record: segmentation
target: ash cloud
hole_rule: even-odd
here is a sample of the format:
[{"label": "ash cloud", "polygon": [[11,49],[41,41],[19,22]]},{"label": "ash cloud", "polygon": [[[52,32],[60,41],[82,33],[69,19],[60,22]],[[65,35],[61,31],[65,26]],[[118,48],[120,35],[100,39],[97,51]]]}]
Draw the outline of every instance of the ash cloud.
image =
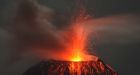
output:
[{"label": "ash cloud", "polygon": [[[51,19],[53,14],[53,10],[44,6],[38,4],[36,1],[32,0],[22,0],[19,5],[17,12],[17,14],[12,23],[11,30],[13,34],[15,37],[15,46],[17,51],[15,52],[23,53],[27,51],[28,52],[27,50],[33,49],[44,50],[48,51],[51,50],[55,50],[55,52],[62,50],[63,50],[65,44],[63,38],[61,37],[59,32],[60,32],[55,26],[51,24]],[[16,53],[15,55],[17,55]]]},{"label": "ash cloud", "polygon": [[[15,44],[14,42],[15,51],[12,51],[12,59],[16,60],[20,59],[20,56],[25,53],[25,54],[29,53],[27,52],[32,50],[30,49],[47,50],[45,51],[51,50],[58,51],[58,52],[64,49],[66,44],[64,38],[59,32],[62,32],[52,24],[52,18],[56,19],[52,15],[56,13],[52,11],[54,10],[38,4],[35,0],[21,0],[19,4],[16,12],[17,12],[13,22],[12,21],[11,29],[12,35],[13,33]],[[87,24],[90,23],[93,25],[93,29],[99,36],[99,41],[98,39],[96,43],[103,44],[108,44],[112,43],[119,44],[125,44],[139,40],[139,35],[138,35],[139,30],[137,28],[137,26],[133,26],[132,28],[132,23],[135,23],[135,21],[130,18],[136,18],[136,17],[137,16],[128,14],[129,15],[120,15],[94,19],[91,21],[87,22]],[[136,35],[136,31],[138,31],[137,34]],[[135,19],[137,20],[139,19]],[[101,37],[103,38],[100,38]]]},{"label": "ash cloud", "polygon": [[[6,55],[2,55],[1,59],[4,61],[0,63],[2,65],[0,69],[1,69],[0,74],[9,75],[9,74],[18,75],[20,74],[31,65],[32,65],[40,60],[41,59],[36,58],[36,55],[40,56],[39,54],[41,50],[42,54],[43,52],[47,52],[46,57],[50,56],[51,57],[49,54],[56,52],[60,52],[65,46],[64,40],[60,34],[61,31],[54,26],[51,22],[52,19],[54,14],[55,14],[52,9],[48,8],[45,6],[38,4],[37,1],[33,0],[19,0],[21,1],[16,1],[12,3],[13,8],[9,9],[5,9],[4,12],[9,13],[10,10],[12,15],[7,15],[3,17],[7,18],[4,20],[9,23],[2,23],[6,25],[8,25],[7,26],[3,26],[3,27],[0,32],[1,32],[0,36],[4,36],[9,38],[4,38],[2,37],[0,38],[4,40],[4,44],[6,42],[8,43],[2,45],[7,46],[8,46],[8,50],[6,47],[6,51],[2,46],[3,51],[1,52],[5,54]],[[7,41],[5,41],[6,39]],[[18,64],[15,64],[16,63]]]},{"label": "ash cloud", "polygon": [[140,29],[139,31],[140,25],[139,27],[140,21],[140,15],[136,14],[119,14],[121,15],[116,15],[105,17],[104,17],[90,21],[91,25],[94,25],[93,30],[95,30],[95,33],[96,31],[98,37],[96,38],[98,38],[97,43],[100,44],[105,44],[103,45],[109,44],[113,44],[113,43],[117,45],[123,45],[132,43],[137,42],[140,40],[140,34],[139,36]]}]

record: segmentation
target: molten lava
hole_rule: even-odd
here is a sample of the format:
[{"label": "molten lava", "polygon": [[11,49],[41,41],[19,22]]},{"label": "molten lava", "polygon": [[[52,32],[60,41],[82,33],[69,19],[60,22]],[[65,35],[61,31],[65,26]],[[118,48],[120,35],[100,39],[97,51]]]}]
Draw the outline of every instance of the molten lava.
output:
[{"label": "molten lava", "polygon": [[82,61],[82,59],[79,53],[80,52],[75,52],[77,53],[75,57],[74,55],[71,60],[71,61],[78,62]]}]

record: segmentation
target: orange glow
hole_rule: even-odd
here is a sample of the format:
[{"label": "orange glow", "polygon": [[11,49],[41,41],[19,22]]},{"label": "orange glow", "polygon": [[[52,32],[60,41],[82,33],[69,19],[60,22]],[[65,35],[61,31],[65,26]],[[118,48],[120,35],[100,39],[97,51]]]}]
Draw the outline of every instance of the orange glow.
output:
[{"label": "orange glow", "polygon": [[[77,54],[76,55],[72,57],[71,61],[77,62],[82,61],[82,59],[79,53],[80,52],[76,52]],[[77,51],[79,51],[78,49]]]},{"label": "orange glow", "polygon": [[79,62],[80,61],[87,61],[93,59],[91,58],[90,58],[88,54],[86,48],[85,50],[86,44],[88,39],[87,38],[88,35],[86,34],[88,34],[84,27],[85,26],[80,25],[82,26],[75,24],[74,25],[74,26],[72,30],[72,34],[70,38],[69,36],[70,40],[69,47],[65,50],[69,51],[65,54],[64,53],[64,57],[65,55],[69,57],[65,57],[68,58],[69,61]]},{"label": "orange glow", "polygon": [[93,56],[89,55],[86,49],[87,41],[88,41],[88,37],[90,33],[90,30],[88,26],[83,24],[87,19],[87,15],[86,17],[84,12],[83,12],[77,17],[76,17],[75,21],[72,23],[70,29],[71,27],[70,35],[68,35],[70,40],[69,45],[69,46],[66,50],[68,51],[68,55],[70,56],[67,57],[69,61],[79,62],[80,61],[85,61],[94,60],[95,58],[94,59],[92,58],[96,56]]},{"label": "orange glow", "polygon": [[[43,50],[43,51],[41,50],[39,55],[42,55],[39,57],[45,57],[42,59],[46,58],[44,59],[52,59],[56,60],[71,61],[75,62],[86,61],[97,61],[98,59],[99,58],[93,55],[90,55],[87,48],[87,44],[89,40],[89,36],[93,30],[92,30],[90,25],[86,25],[86,24],[89,19],[89,15],[88,17],[85,13],[85,11],[80,11],[80,13],[75,17],[67,28],[61,31],[60,32],[60,36],[61,36],[63,40],[62,39],[63,45],[66,47],[61,48],[61,51],[54,52],[53,50]],[[39,53],[38,51],[37,53]]]}]

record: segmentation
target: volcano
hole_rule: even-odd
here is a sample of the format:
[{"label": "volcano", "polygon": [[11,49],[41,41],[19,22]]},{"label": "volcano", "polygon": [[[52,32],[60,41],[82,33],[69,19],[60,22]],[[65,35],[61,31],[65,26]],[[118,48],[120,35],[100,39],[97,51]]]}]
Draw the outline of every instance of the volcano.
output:
[{"label": "volcano", "polygon": [[[69,21],[67,25],[62,28],[60,28],[56,26],[50,24],[54,24],[53,22],[48,20],[48,18],[44,17],[47,14],[43,15],[41,14],[43,13],[39,13],[44,11],[44,6],[42,7],[32,0],[23,0],[23,2],[20,7],[21,7],[19,12],[20,12],[19,16],[16,17],[15,22],[14,33],[17,39],[19,44],[21,44],[21,47],[24,47],[24,50],[29,50],[38,58],[42,60],[43,58],[43,61],[27,70],[23,75],[118,75],[110,66],[103,63],[104,62],[94,55],[91,53],[95,50],[89,51],[89,49],[91,49],[89,44],[95,35],[92,33],[95,33],[93,29],[94,29],[94,25],[91,25],[88,21],[93,20],[91,16],[87,13],[85,8],[84,7],[85,0],[77,0],[76,6],[74,11],[71,14],[70,20]],[[63,19],[64,19],[68,18],[67,17],[66,15]],[[58,15],[64,15],[62,14],[55,14]],[[49,59],[53,59],[54,60],[49,60]],[[55,16],[58,18],[60,17]],[[55,24],[58,25],[60,24]]]},{"label": "volcano", "polygon": [[104,64],[102,60],[98,59],[97,61],[80,61],[78,62],[74,61],[76,62],[70,61],[66,61],[54,60],[50,60],[41,62],[38,64],[32,67],[23,74],[24,75],[119,75],[108,65]]},{"label": "volcano", "polygon": [[[92,32],[93,32],[92,29],[93,26],[86,24],[83,22],[87,22],[88,18],[85,14],[85,13],[86,12],[82,11],[78,17],[77,16],[75,20],[74,18],[74,22],[72,22],[69,27],[61,31],[61,34],[58,35],[61,35],[63,37],[61,41],[62,42],[63,40],[65,47],[60,51],[59,52],[55,50],[49,50],[45,49],[45,50],[38,49],[39,53],[40,53],[40,57],[44,59],[44,57],[46,61],[44,61],[32,67],[23,74],[24,75],[119,75],[108,65],[104,64],[102,60],[101,60],[97,57],[94,55],[90,54],[90,53],[87,48],[88,46],[89,38]],[[55,59],[53,60],[47,60],[49,59]]]}]

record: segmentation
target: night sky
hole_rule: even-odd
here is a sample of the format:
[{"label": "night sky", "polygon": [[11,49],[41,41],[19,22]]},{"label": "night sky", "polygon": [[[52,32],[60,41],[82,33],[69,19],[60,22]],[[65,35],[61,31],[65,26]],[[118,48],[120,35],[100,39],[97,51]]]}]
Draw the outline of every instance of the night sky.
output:
[{"label": "night sky", "polygon": [[[139,70],[140,64],[140,36],[140,1],[138,0],[87,0],[85,4],[85,8],[86,8],[88,13],[94,17],[94,19],[90,22],[95,25],[94,31],[95,30],[98,36],[95,42],[96,44],[95,50],[92,52],[96,52],[97,55],[106,63],[111,65],[119,74],[120,75],[138,75],[140,74]],[[35,58],[32,59],[32,57],[28,58],[25,54],[24,56],[21,60],[12,64],[8,65],[7,61],[9,57],[9,55],[12,49],[11,50],[11,45],[8,44],[12,42],[13,41],[9,41],[14,37],[7,31],[10,26],[9,24],[14,16],[16,15],[15,12],[20,0],[0,0],[0,50],[0,75],[19,75],[21,74],[30,67],[37,62]],[[51,9],[56,13],[52,22],[58,27],[62,27],[69,23],[69,18],[73,15],[72,11],[74,8],[76,0],[38,0],[38,2],[42,5],[46,6]],[[61,18],[62,16],[67,18]]]}]

